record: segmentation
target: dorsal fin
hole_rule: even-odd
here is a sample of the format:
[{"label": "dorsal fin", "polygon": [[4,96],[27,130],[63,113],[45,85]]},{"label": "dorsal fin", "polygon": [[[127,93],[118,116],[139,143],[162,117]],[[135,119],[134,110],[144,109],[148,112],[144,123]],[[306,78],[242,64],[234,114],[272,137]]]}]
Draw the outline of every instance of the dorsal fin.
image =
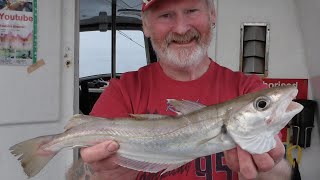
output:
[{"label": "dorsal fin", "polygon": [[185,100],[167,99],[167,103],[168,105],[173,107],[173,109],[170,109],[179,115],[183,115],[188,114],[195,111],[199,110],[207,106],[204,105],[196,102]]},{"label": "dorsal fin", "polygon": [[81,125],[81,124],[90,122],[94,120],[93,118],[88,118],[91,116],[80,114],[75,114],[68,122],[64,128],[66,130],[68,130],[79,125]]}]

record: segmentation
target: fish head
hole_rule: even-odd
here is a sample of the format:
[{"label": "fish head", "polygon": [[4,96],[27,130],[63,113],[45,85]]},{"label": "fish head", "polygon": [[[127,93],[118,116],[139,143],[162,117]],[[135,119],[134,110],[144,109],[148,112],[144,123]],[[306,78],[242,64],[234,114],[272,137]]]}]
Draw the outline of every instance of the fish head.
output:
[{"label": "fish head", "polygon": [[231,111],[229,120],[226,124],[227,131],[239,146],[251,153],[260,154],[268,151],[275,147],[276,143],[274,136],[279,133],[281,129],[285,127],[291,119],[304,108],[301,104],[292,101],[296,96],[298,92],[297,88],[293,86],[282,86],[262,90],[257,92],[246,95],[236,99],[236,103],[232,103],[230,107]]}]

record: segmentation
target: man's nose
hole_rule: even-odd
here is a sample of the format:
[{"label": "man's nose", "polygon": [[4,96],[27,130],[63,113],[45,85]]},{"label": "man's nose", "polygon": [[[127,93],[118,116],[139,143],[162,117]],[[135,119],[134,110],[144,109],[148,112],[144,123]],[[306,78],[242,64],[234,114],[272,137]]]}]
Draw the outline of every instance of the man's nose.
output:
[{"label": "man's nose", "polygon": [[177,15],[176,18],[176,22],[173,28],[173,32],[174,32],[178,34],[185,34],[187,32],[191,29],[191,26],[189,22],[187,17],[183,15]]}]

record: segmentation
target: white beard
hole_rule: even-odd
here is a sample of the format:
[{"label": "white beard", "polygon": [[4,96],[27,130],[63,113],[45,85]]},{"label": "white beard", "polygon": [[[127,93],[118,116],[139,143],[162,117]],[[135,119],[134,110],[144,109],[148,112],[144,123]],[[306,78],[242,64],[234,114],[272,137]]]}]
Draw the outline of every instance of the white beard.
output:
[{"label": "white beard", "polygon": [[168,47],[167,43],[163,43],[160,45],[154,43],[151,38],[153,47],[158,56],[159,59],[164,63],[168,65],[173,66],[180,68],[186,68],[191,67],[200,63],[207,55],[207,51],[209,47],[210,43],[212,39],[213,28],[211,26],[210,30],[210,34],[205,37],[201,37],[204,38],[194,46],[196,47],[187,48],[183,48],[176,50],[172,48]]},{"label": "white beard", "polygon": [[185,48],[177,50],[175,50],[171,48],[167,48],[167,50],[163,53],[162,51],[159,55],[158,53],[159,57],[163,63],[168,64],[174,65],[177,67],[181,68],[185,68],[193,66],[200,63],[206,56],[207,54],[207,49],[206,47],[202,47],[198,45],[194,48]]}]

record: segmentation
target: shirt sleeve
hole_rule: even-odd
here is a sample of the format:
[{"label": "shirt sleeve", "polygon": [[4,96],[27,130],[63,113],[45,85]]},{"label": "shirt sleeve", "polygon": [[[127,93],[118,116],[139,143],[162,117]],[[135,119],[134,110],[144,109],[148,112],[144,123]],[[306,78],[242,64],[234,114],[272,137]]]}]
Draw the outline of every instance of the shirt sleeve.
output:
[{"label": "shirt sleeve", "polygon": [[123,117],[128,117],[128,116],[130,112],[130,108],[128,108],[127,104],[121,90],[120,81],[121,80],[116,79],[112,79],[109,84],[109,85],[103,92],[98,99],[93,108],[90,114],[90,115],[98,117],[110,118]]}]

